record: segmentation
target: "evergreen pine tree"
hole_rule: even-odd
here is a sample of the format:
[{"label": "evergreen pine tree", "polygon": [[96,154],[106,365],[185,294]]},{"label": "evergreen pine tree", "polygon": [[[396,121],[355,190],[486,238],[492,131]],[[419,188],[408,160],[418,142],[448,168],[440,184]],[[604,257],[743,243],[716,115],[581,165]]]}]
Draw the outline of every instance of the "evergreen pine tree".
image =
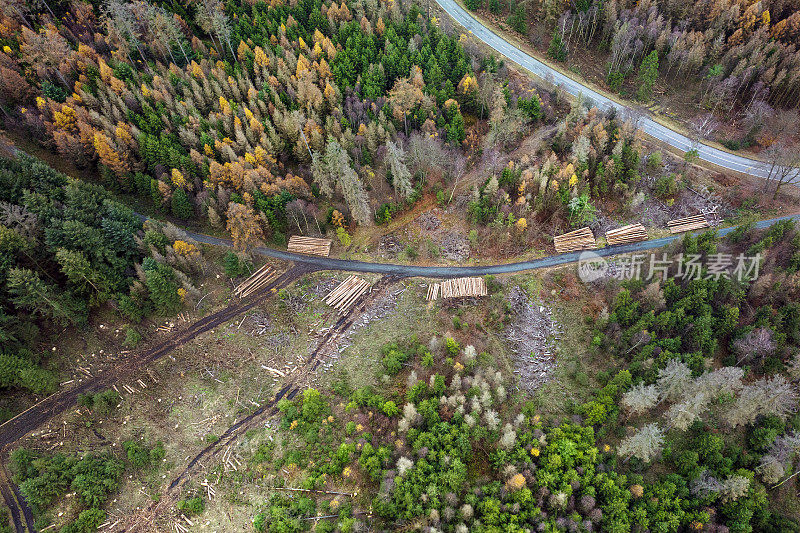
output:
[{"label": "evergreen pine tree", "polygon": [[548,56],[552,59],[562,62],[566,60],[567,54],[567,49],[565,44],[559,32],[557,30],[554,34],[548,49]]},{"label": "evergreen pine tree", "polygon": [[171,200],[171,210],[173,215],[181,219],[186,220],[192,217],[194,211],[192,206],[184,189],[178,187],[173,194]]},{"label": "evergreen pine tree", "polygon": [[654,50],[642,60],[639,70],[639,79],[640,85],[637,94],[639,101],[648,101],[651,95],[653,86],[658,75],[659,59],[657,51]]}]

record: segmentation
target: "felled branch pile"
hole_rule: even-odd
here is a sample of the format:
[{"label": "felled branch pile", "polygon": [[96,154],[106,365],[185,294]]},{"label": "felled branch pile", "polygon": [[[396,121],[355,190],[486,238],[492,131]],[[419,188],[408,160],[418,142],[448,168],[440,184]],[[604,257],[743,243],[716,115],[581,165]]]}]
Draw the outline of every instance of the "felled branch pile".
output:
[{"label": "felled branch pile", "polygon": [[647,240],[648,235],[646,230],[642,224],[634,224],[625,226],[606,232],[606,237],[608,245],[614,245],[630,243]]},{"label": "felled branch pile", "polygon": [[288,251],[296,253],[325,256],[325,257],[329,256],[332,240],[294,235],[290,237],[288,245]]},{"label": "felled branch pile", "polygon": [[554,237],[554,242],[555,248],[558,253],[563,253],[596,248],[597,246],[595,238],[591,230],[587,227],[586,227],[561,235]]},{"label": "felled branch pile", "polygon": [[667,224],[672,234],[680,233],[709,227],[709,224],[704,215],[701,214],[668,221]]}]

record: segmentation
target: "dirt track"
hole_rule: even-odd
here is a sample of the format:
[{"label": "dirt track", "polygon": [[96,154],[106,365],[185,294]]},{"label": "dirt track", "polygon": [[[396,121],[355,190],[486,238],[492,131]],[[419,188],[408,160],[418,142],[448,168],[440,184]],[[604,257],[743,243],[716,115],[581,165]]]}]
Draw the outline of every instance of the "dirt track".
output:
[{"label": "dirt track", "polygon": [[151,532],[157,530],[154,522],[166,509],[171,508],[180,496],[184,485],[205,468],[202,468],[227,448],[233,445],[240,436],[263,420],[265,416],[274,416],[277,412],[276,404],[283,398],[292,399],[301,390],[303,378],[318,367],[320,363],[318,356],[325,345],[333,338],[349,329],[360,312],[367,307],[380,292],[401,278],[388,276],[379,280],[368,295],[360,299],[358,303],[336,322],[326,333],[312,353],[308,356],[297,374],[289,377],[272,399],[266,402],[249,415],[236,422],[225,431],[217,441],[205,447],[189,462],[184,470],[174,478],[158,500],[145,510],[130,524],[121,524],[116,528],[108,531],[132,531]]},{"label": "dirt track", "polygon": [[10,511],[15,528],[18,533],[31,532],[35,531],[31,512],[15,485],[11,482],[6,468],[8,448],[29,433],[35,430],[54,417],[74,407],[80,394],[92,393],[110,388],[117,383],[133,380],[147,364],[152,363],[201,334],[229,321],[235,317],[259,304],[273,293],[272,289],[285,287],[303,275],[315,270],[306,265],[294,265],[264,288],[246,298],[235,301],[223,309],[194,322],[187,327],[173,332],[172,336],[138,353],[133,353],[126,363],[84,382],[77,386],[61,391],[49,396],[13,418],[0,425],[0,493]]}]

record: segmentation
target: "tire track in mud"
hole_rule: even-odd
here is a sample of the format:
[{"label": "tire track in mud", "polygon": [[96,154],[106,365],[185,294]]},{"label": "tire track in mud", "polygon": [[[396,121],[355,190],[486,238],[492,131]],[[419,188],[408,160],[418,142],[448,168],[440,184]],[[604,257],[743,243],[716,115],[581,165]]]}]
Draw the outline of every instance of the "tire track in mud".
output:
[{"label": "tire track in mud", "polygon": [[359,315],[385,289],[403,278],[395,276],[384,276],[377,281],[370,292],[358,302],[327,331],[318,344],[304,362],[297,373],[287,380],[273,398],[267,401],[250,414],[230,426],[217,441],[206,446],[189,462],[184,470],[174,478],[157,502],[153,503],[133,524],[123,526],[111,531],[126,532],[149,532],[157,530],[154,523],[163,512],[172,507],[179,498],[184,486],[198,474],[205,470],[205,465],[229,448],[247,431],[267,418],[278,414],[277,403],[282,399],[293,399],[303,388],[302,380],[311,372],[315,371],[321,363],[319,355],[323,348],[336,336],[348,330]]},{"label": "tire track in mud", "polygon": [[226,322],[258,305],[280,288],[287,286],[300,277],[317,270],[307,265],[294,264],[264,288],[249,296],[234,302],[217,312],[197,320],[185,328],[175,331],[172,336],[136,354],[124,364],[102,373],[74,387],[54,393],[0,425],[0,494],[9,510],[17,533],[35,532],[32,512],[10,477],[6,467],[9,447],[56,416],[75,406],[80,395],[110,388],[118,382],[131,381],[145,368],[198,336]]}]

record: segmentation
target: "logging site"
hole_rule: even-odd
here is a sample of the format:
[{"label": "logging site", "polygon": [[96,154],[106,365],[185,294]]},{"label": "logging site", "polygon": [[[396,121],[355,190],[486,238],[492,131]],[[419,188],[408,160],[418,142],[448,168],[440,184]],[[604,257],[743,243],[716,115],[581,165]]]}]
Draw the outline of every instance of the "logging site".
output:
[{"label": "logging site", "polygon": [[797,533],[800,529],[800,41],[800,3],[783,1],[583,0],[573,2],[488,0],[0,0],[0,533],[386,533]]}]

